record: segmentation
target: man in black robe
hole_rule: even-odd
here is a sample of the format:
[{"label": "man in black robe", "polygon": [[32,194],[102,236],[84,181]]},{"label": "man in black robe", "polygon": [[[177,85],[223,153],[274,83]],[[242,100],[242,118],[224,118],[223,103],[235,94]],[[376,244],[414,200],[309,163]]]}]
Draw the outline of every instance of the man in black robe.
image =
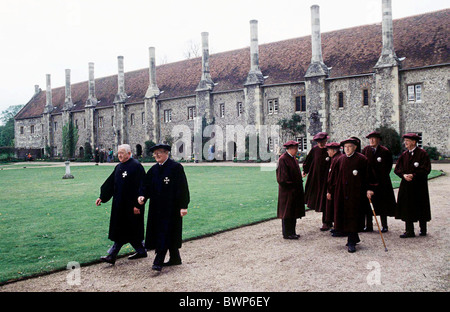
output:
[{"label": "man in black robe", "polygon": [[345,154],[338,158],[334,167],[331,171],[329,190],[333,190],[331,194],[331,198],[334,202],[334,215],[335,213],[334,223],[336,231],[348,234],[348,242],[347,240],[348,252],[356,252],[356,244],[360,241],[358,233],[364,229],[364,213],[369,205],[368,199],[374,195],[372,184],[368,182],[373,180],[369,172],[367,158],[356,151],[358,144],[357,140],[351,138],[341,142],[341,146],[343,146]]},{"label": "man in black robe", "polygon": [[120,162],[101,187],[101,192],[100,196],[96,201],[97,206],[107,202],[113,197],[108,238],[115,242],[108,252],[108,256],[101,257],[102,261],[112,264],[115,263],[117,255],[124,244],[130,243],[137,252],[128,258],[132,260],[140,258],[147,257],[147,252],[143,246],[144,232],[144,206],[137,203],[137,198],[142,181],[145,175],[145,171],[142,165],[136,160],[131,157],[131,149],[129,145],[125,144],[118,147],[118,157]]},{"label": "man in black robe", "polygon": [[396,218],[405,221],[406,232],[399,236],[402,238],[415,237],[413,222],[419,221],[420,232],[420,236],[425,236],[427,233],[427,222],[431,220],[431,212],[427,177],[431,170],[431,164],[430,159],[426,151],[418,147],[417,142],[421,139],[416,133],[408,133],[403,135],[406,151],[402,153],[397,162],[394,173],[400,177],[401,181],[398,193],[397,204]]},{"label": "man in black robe", "polygon": [[310,150],[303,164],[303,177],[308,176],[305,186],[305,201],[308,208],[313,209],[317,212],[322,212],[322,224],[321,231],[326,231],[330,229],[330,224],[326,222],[325,218],[326,206],[326,184],[330,163],[330,158],[327,152],[326,144],[329,137],[326,132],[320,132],[313,136],[313,140],[317,142],[317,145]]},{"label": "man in black robe", "polygon": [[[146,199],[150,199],[145,245],[147,250],[151,250],[155,249],[156,255],[153,264],[152,269],[160,272],[163,266],[178,265],[182,263],[179,251],[182,244],[182,217],[186,215],[190,197],[187,179],[182,165],[169,158],[170,146],[163,144],[157,144],[150,149],[156,159],[157,163],[149,169],[145,177],[140,192],[138,200],[140,204],[145,204]],[[164,263],[164,261],[167,251],[169,251],[170,258],[168,262]]]},{"label": "man in black robe", "polygon": [[300,237],[296,233],[296,219],[305,216],[305,206],[302,176],[299,165],[298,160],[295,158],[298,152],[298,142],[292,140],[285,143],[286,152],[278,159],[276,173],[277,181],[279,185],[277,211],[277,217],[282,219],[282,233],[284,239],[297,239]]},{"label": "man in black robe", "polygon": [[[392,169],[393,161],[392,153],[384,146],[380,144],[381,139],[381,132],[373,131],[366,136],[369,140],[369,145],[363,149],[362,154],[366,156],[368,160],[369,166],[373,173],[377,182],[377,185],[374,190],[375,194],[372,199],[373,204],[376,215],[380,217],[382,228],[381,232],[387,232],[388,228],[387,217],[395,215],[396,202],[391,180],[390,175]],[[373,224],[372,220],[373,214],[370,208],[366,213],[366,226],[364,230],[365,232],[369,232],[373,231]]]}]

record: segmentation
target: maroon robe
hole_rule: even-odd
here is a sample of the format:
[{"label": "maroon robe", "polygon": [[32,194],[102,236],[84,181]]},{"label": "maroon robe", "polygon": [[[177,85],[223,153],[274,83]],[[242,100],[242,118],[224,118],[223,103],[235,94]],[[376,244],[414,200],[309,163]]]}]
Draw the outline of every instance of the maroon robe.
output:
[{"label": "maroon robe", "polygon": [[303,172],[308,174],[307,180],[305,186],[305,200],[307,207],[313,209],[317,212],[324,212],[326,209],[326,184],[330,163],[330,159],[327,152],[327,148],[322,148],[315,146],[308,154],[303,165]]},{"label": "maroon robe", "polygon": [[361,154],[356,152],[348,158],[345,154],[338,158],[334,168],[331,172],[329,188],[333,190],[332,196],[334,207],[334,226],[336,230],[340,232],[353,233],[359,232],[363,230],[365,223],[365,213],[369,207],[369,203],[367,197],[367,190],[373,188],[369,186],[369,174],[367,158]]},{"label": "maroon robe", "polygon": [[[426,151],[416,146],[416,148],[411,156],[408,150],[402,153],[397,162],[394,172],[402,179],[399,188],[397,204],[396,219],[400,219],[407,222],[426,221],[430,221],[431,217],[430,204],[427,177],[431,170],[431,165],[429,157]],[[404,174],[413,174],[414,176],[412,181],[408,182],[403,177]]]},{"label": "maroon robe", "polygon": [[[330,166],[327,179],[326,188],[327,192],[331,194],[334,194],[334,189],[331,184],[331,173],[334,169],[335,171],[336,163],[339,157],[343,156],[343,155],[340,151],[336,151],[338,152],[332,157],[330,162]],[[331,199],[331,200],[326,199],[326,204],[325,221],[328,222],[334,222],[334,206],[333,195]]]},{"label": "maroon robe", "polygon": [[375,152],[373,152],[373,148],[369,146],[366,146],[361,153],[367,157],[369,165],[369,169],[373,172],[377,185],[374,190],[374,194],[371,198],[376,214],[382,216],[395,216],[396,202],[391,180],[390,175],[392,168],[393,161],[392,154],[387,148],[381,145],[378,145]]},{"label": "maroon robe", "polygon": [[276,171],[277,181],[279,185],[277,215],[277,217],[283,219],[293,218],[295,219],[305,216],[305,208],[304,197],[303,182],[301,173],[297,159],[291,156],[286,151],[279,159]]}]

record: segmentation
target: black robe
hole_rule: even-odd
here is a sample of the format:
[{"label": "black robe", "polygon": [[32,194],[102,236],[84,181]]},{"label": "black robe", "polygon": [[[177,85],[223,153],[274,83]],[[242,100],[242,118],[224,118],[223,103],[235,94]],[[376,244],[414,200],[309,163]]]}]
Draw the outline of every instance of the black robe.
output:
[{"label": "black robe", "polygon": [[352,156],[348,157],[344,154],[337,159],[334,167],[330,173],[328,189],[331,191],[334,208],[334,224],[336,231],[343,232],[353,233],[362,231],[365,223],[365,212],[370,209],[369,202],[367,198],[367,190],[373,190],[373,177],[368,169],[368,162],[365,156],[356,151]]},{"label": "black robe", "polygon": [[162,250],[173,248],[180,248],[182,244],[182,218],[180,214],[180,209],[187,209],[190,201],[190,197],[187,179],[182,165],[169,158],[163,165],[156,164],[149,169],[145,177],[140,193],[140,195],[150,200],[147,225],[145,244],[146,249],[151,250],[153,249]]},{"label": "black robe", "polygon": [[[412,157],[408,150],[402,153],[397,162],[394,172],[402,179],[400,185],[398,193],[397,204],[396,219],[400,219],[407,222],[426,221],[431,221],[431,216],[430,203],[427,177],[431,170],[431,163],[428,155],[426,151],[418,147],[417,146]],[[408,182],[403,178],[403,174],[413,174],[414,176],[412,181]]]},{"label": "black robe", "polygon": [[305,206],[302,176],[297,159],[291,156],[286,152],[279,158],[276,171],[276,175],[279,186],[277,210],[277,217],[283,219],[295,219],[305,217]]},{"label": "black robe", "polygon": [[[374,154],[372,147],[366,146],[361,153],[368,158],[369,167],[372,171],[377,182],[377,186],[373,189],[374,193],[371,200],[373,204],[376,214],[382,216],[395,216],[396,202],[391,180],[390,177],[390,173],[392,169],[393,162],[392,153],[385,147],[379,144]],[[371,211],[368,212],[372,215]]]},{"label": "black robe", "polygon": [[[145,170],[138,160],[131,158],[124,163],[119,163],[114,170],[101,187],[100,198],[104,204],[113,198],[110,221],[109,232],[108,238],[113,241],[125,243],[130,242],[142,242],[144,238],[144,206],[139,205],[137,201],[139,194],[139,190],[145,175]],[[134,207],[141,209],[139,214],[134,214]]]},{"label": "black robe", "polygon": [[326,208],[326,185],[330,164],[330,158],[327,152],[327,148],[321,148],[316,145],[308,154],[303,165],[303,172],[308,174],[305,186],[305,201],[308,208],[313,209],[317,212],[325,212]]}]

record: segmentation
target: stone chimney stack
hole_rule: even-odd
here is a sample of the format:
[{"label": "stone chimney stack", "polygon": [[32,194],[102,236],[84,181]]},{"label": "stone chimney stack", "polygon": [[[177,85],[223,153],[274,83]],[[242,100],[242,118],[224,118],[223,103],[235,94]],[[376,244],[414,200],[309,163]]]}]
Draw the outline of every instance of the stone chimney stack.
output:
[{"label": "stone chimney stack", "polygon": [[318,5],[312,5],[311,8],[311,30],[312,28],[311,38],[312,52],[311,63],[306,73],[305,77],[318,76],[328,75],[329,73],[328,67],[324,64],[323,59],[321,45],[320,19],[320,11]]},{"label": "stone chimney stack", "polygon": [[65,100],[63,108],[64,111],[67,111],[72,109],[73,105],[71,94],[71,83],[70,79],[71,71],[70,69],[66,69],[65,72]]},{"label": "stone chimney stack", "polygon": [[124,69],[123,56],[118,56],[118,92],[115,97],[114,102],[115,103],[123,103],[127,100],[128,96],[125,92],[125,86]]},{"label": "stone chimney stack", "polygon": [[250,20],[250,38],[251,40],[250,45],[250,49],[251,67],[246,80],[245,85],[256,84],[263,84],[264,80],[262,73],[259,66],[259,58],[258,35],[258,20]]},{"label": "stone chimney stack", "polygon": [[40,93],[41,91],[40,87],[38,86],[40,85],[35,85],[35,93],[34,94],[36,95]]},{"label": "stone chimney stack", "polygon": [[89,65],[89,71],[88,92],[88,98],[86,102],[86,107],[94,107],[96,106],[98,102],[95,96],[95,88],[94,69],[94,63],[90,62]]},{"label": "stone chimney stack", "polygon": [[50,113],[53,111],[52,98],[51,80],[51,76],[52,75],[48,74],[46,76],[46,105],[44,109],[44,113]]},{"label": "stone chimney stack", "polygon": [[156,69],[155,52],[155,48],[150,46],[149,51],[149,85],[146,93],[145,98],[149,98],[156,97],[160,94],[160,91],[157,85],[156,80]]},{"label": "stone chimney stack", "polygon": [[213,82],[210,74],[209,63],[209,47],[208,36],[209,36],[208,32],[203,32],[201,33],[202,39],[202,73],[201,80],[196,90],[197,91],[199,91],[212,90],[214,86],[214,82]]},{"label": "stone chimney stack", "polygon": [[382,0],[382,52],[380,57],[375,67],[386,67],[395,66],[399,65],[399,61],[395,53],[394,47],[393,30],[392,11],[391,0]]}]

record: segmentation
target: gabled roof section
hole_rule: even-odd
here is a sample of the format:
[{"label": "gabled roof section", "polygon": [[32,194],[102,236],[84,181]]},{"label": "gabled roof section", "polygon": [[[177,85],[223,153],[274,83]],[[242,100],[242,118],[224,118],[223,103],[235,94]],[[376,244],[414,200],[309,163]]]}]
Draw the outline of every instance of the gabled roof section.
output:
[{"label": "gabled roof section", "polygon": [[[394,48],[398,57],[407,57],[401,64],[404,69],[449,63],[450,9],[438,11],[404,18],[393,21],[394,41]],[[322,33],[322,50],[324,62],[328,67],[332,67],[330,78],[372,73],[382,51],[382,27],[379,23]],[[259,58],[261,71],[266,78],[265,85],[302,81],[311,60],[311,36],[259,45]],[[162,93],[158,99],[164,99],[195,95],[195,90],[201,78],[201,57],[157,66],[156,71],[157,84]],[[211,77],[216,84],[213,92],[242,89],[250,67],[250,47],[211,55],[210,60]],[[149,83],[148,68],[125,73],[125,91],[129,97],[127,103],[138,103],[143,101]],[[96,107],[111,107],[117,90],[117,75],[95,79],[96,98],[100,101]],[[22,110],[16,115],[16,119],[21,119],[42,116],[45,104],[45,89],[32,98]],[[88,94],[88,81],[72,85],[73,111],[83,110]],[[64,87],[52,89],[54,113],[60,112],[64,103]]]}]

